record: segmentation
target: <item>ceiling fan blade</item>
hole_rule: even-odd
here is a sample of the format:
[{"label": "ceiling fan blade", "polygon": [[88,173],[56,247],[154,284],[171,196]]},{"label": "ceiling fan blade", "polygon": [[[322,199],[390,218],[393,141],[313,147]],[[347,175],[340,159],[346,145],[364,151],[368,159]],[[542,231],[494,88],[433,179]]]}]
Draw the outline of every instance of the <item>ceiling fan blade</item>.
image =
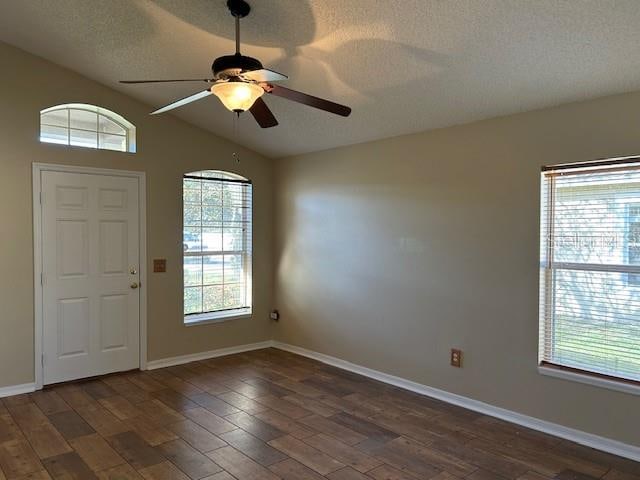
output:
[{"label": "ceiling fan blade", "polygon": [[210,83],[214,80],[208,79],[161,79],[159,80],[127,80],[121,81],[118,83],[127,84],[134,84],[155,83],[159,83],[182,82],[203,82]]},{"label": "ceiling fan blade", "polygon": [[351,112],[351,108],[343,105],[290,89],[277,85],[273,85],[266,83],[260,84],[266,92],[278,96],[319,109],[345,117],[349,116]]},{"label": "ceiling fan blade", "polygon": [[166,106],[152,112],[151,111],[151,115],[159,114],[182,106],[188,104],[206,97],[212,94],[210,90],[205,90],[176,101]]},{"label": "ceiling fan blade", "polygon": [[240,76],[242,79],[255,81],[260,82],[272,82],[286,80],[288,79],[288,76],[272,70],[268,69],[260,69],[242,73]]},{"label": "ceiling fan blade", "polygon": [[268,128],[273,127],[278,125],[278,122],[269,108],[262,98],[258,98],[253,105],[249,110],[259,125],[263,128]]}]

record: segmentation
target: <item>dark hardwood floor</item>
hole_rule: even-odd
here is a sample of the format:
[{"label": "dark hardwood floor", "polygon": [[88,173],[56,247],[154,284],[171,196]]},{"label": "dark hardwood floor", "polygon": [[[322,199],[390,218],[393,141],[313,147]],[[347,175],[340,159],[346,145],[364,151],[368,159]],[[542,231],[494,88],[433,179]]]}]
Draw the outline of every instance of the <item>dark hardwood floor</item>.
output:
[{"label": "dark hardwood floor", "polygon": [[327,478],[332,480],[501,479],[540,480],[556,478],[561,480],[603,478],[607,480],[640,480],[640,464],[591,449],[390,386],[283,351],[268,349],[152,371],[118,374],[84,382],[56,386],[37,393],[4,398],[0,404],[0,479],[105,479],[310,480]]}]

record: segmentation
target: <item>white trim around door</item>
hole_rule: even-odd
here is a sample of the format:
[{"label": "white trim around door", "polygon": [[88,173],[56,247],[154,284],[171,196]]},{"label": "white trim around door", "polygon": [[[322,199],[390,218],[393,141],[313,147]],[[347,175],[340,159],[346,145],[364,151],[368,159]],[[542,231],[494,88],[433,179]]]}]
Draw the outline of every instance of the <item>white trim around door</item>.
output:
[{"label": "white trim around door", "polygon": [[34,315],[35,319],[34,330],[35,390],[43,389],[43,366],[42,362],[43,354],[43,307],[42,266],[43,257],[42,246],[42,221],[41,196],[42,187],[41,182],[41,173],[46,171],[85,174],[118,176],[138,179],[139,191],[139,242],[140,307],[140,327],[139,368],[144,371],[147,367],[147,252],[146,229],[146,179],[145,172],[108,169],[66,165],[39,163],[33,163],[32,167],[33,181],[33,216],[34,250]]}]

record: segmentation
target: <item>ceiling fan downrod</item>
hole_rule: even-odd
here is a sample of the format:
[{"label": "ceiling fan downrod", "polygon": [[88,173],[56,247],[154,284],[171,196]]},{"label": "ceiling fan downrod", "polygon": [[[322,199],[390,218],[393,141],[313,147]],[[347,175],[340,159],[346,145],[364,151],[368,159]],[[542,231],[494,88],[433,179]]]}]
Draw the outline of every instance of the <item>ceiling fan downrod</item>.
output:
[{"label": "ceiling fan downrod", "polygon": [[235,19],[235,29],[236,51],[236,55],[240,55],[240,19],[246,17],[250,13],[251,9],[250,5],[244,0],[227,0],[227,6],[231,14]]}]

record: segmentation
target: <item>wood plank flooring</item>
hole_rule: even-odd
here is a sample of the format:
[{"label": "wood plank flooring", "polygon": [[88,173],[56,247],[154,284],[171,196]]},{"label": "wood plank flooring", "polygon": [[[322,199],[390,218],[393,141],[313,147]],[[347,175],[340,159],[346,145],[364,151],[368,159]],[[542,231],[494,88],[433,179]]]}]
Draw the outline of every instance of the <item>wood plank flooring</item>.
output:
[{"label": "wood plank flooring", "polygon": [[55,386],[36,393],[5,398],[0,403],[0,480],[76,479],[125,480],[432,480],[528,480],[571,479],[640,480],[640,464],[406,391],[289,353],[272,348],[151,371],[118,374],[88,381]]}]

